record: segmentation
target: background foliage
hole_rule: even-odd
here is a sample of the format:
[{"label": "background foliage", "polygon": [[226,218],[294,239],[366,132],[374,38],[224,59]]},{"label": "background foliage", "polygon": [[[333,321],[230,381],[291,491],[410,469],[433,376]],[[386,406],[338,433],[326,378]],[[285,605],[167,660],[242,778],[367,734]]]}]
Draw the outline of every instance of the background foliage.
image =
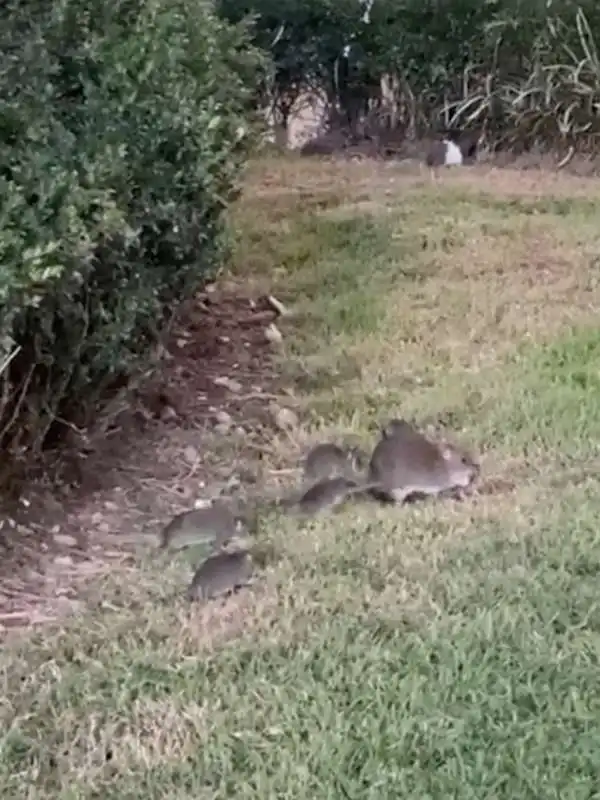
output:
[{"label": "background foliage", "polygon": [[[496,141],[527,147],[536,141],[591,146],[598,131],[598,110],[600,106],[600,56],[596,45],[600,38],[600,6],[590,0],[487,0],[374,0],[370,9],[356,0],[254,0],[245,4],[232,0],[219,0],[219,11],[228,20],[240,20],[247,14],[254,20],[256,44],[269,49],[274,63],[271,86],[275,105],[282,106],[303,87],[320,87],[333,103],[358,105],[369,95],[376,104],[380,78],[384,73],[395,76],[400,128],[414,134],[442,125],[485,125]],[[344,47],[351,45],[349,56],[344,59]]]},{"label": "background foliage", "polygon": [[57,419],[82,420],[116,384],[124,382],[143,363],[170,314],[217,265],[220,251],[222,212],[234,194],[237,177],[251,141],[254,92],[264,63],[260,53],[251,47],[244,25],[232,26],[215,16],[211,4],[202,0],[117,0],[106,5],[90,0],[59,0],[42,4],[29,0],[14,0],[0,11],[0,251],[3,267],[0,277],[0,447],[39,448]]}]

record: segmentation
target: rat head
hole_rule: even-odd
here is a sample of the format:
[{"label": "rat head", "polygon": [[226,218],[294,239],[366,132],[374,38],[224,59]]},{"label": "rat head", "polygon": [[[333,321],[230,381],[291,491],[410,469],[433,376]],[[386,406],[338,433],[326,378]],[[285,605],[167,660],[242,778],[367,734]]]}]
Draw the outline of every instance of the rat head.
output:
[{"label": "rat head", "polygon": [[405,420],[401,418],[395,418],[390,420],[382,427],[381,432],[384,438],[391,438],[413,430],[413,426]]},{"label": "rat head", "polygon": [[462,488],[468,488],[478,475],[480,470],[480,466],[470,454],[446,443],[441,446],[440,451],[449,478],[449,482],[453,487]]}]

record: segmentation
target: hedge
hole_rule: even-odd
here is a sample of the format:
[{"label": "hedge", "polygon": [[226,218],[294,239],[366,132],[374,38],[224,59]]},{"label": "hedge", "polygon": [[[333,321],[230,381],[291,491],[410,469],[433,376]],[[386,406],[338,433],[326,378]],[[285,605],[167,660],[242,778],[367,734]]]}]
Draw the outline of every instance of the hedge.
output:
[{"label": "hedge", "polygon": [[236,180],[252,143],[254,94],[265,64],[259,51],[251,46],[245,25],[231,25],[218,18],[207,0],[51,0],[12,0],[0,12],[0,188],[2,199],[0,225],[0,448],[37,451],[58,421],[81,421],[142,365],[173,311],[213,272],[222,252],[223,211],[236,193]]}]

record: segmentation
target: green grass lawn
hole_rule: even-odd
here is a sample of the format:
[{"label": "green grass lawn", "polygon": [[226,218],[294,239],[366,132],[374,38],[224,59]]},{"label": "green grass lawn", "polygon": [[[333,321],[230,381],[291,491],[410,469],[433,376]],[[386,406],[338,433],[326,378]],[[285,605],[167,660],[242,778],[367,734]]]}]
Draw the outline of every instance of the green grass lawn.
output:
[{"label": "green grass lawn", "polygon": [[281,370],[298,392],[306,428],[312,436],[349,436],[368,445],[384,418],[398,414],[447,428],[481,453],[484,491],[462,502],[433,501],[395,510],[357,502],[302,527],[290,519],[275,519],[265,534],[279,555],[258,586],[220,606],[194,610],[171,598],[182,570],[150,559],[89,587],[88,611],[59,628],[43,629],[6,646],[0,656],[3,684],[0,712],[0,796],[4,798],[168,798],[175,800],[238,798],[421,800],[428,798],[581,800],[600,797],[600,497],[597,478],[600,453],[599,186],[565,176],[480,170],[451,172],[437,185],[369,163],[326,164],[289,159],[257,163],[248,175],[246,192],[231,216],[235,240],[232,269],[239,279],[261,281],[298,313],[285,327]]}]

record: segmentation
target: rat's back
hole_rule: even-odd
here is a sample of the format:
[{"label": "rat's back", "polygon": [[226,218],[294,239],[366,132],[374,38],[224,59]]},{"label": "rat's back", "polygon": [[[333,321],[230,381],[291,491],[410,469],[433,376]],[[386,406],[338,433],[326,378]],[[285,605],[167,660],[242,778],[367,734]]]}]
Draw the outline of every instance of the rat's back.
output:
[{"label": "rat's back", "polygon": [[188,589],[188,598],[194,600],[201,599],[208,600],[230,592],[248,583],[252,576],[253,571],[251,555],[244,551],[224,552],[208,558],[197,570]]},{"label": "rat's back", "polygon": [[356,481],[342,476],[337,476],[320,481],[309,487],[302,495],[297,502],[296,513],[302,516],[313,516],[327,509],[333,509],[340,505],[349,495],[352,491],[359,487]]},{"label": "rat's back", "polygon": [[402,494],[402,501],[409,494],[420,492],[430,493],[431,489],[439,484],[439,476],[444,466],[439,452],[435,445],[415,432],[408,433],[404,436],[382,438],[376,446],[372,456],[369,473],[369,482],[377,483],[395,499],[398,492]]},{"label": "rat's back", "polygon": [[452,488],[468,486],[472,479],[474,467],[468,458],[452,448],[434,443],[410,425],[403,425],[395,435],[383,436],[374,449],[369,471],[369,482],[378,484],[384,493],[397,502],[402,502],[411,495],[420,494],[437,494]]},{"label": "rat's back", "polygon": [[164,528],[161,535],[161,548],[171,547],[178,549],[194,544],[206,543],[221,546],[241,532],[237,519],[230,509],[221,505],[214,505],[182,513],[173,518]]},{"label": "rat's back", "polygon": [[311,449],[304,461],[304,480],[313,483],[335,477],[353,477],[363,465],[361,461],[364,457],[358,448],[343,448],[333,443],[320,443]]}]

